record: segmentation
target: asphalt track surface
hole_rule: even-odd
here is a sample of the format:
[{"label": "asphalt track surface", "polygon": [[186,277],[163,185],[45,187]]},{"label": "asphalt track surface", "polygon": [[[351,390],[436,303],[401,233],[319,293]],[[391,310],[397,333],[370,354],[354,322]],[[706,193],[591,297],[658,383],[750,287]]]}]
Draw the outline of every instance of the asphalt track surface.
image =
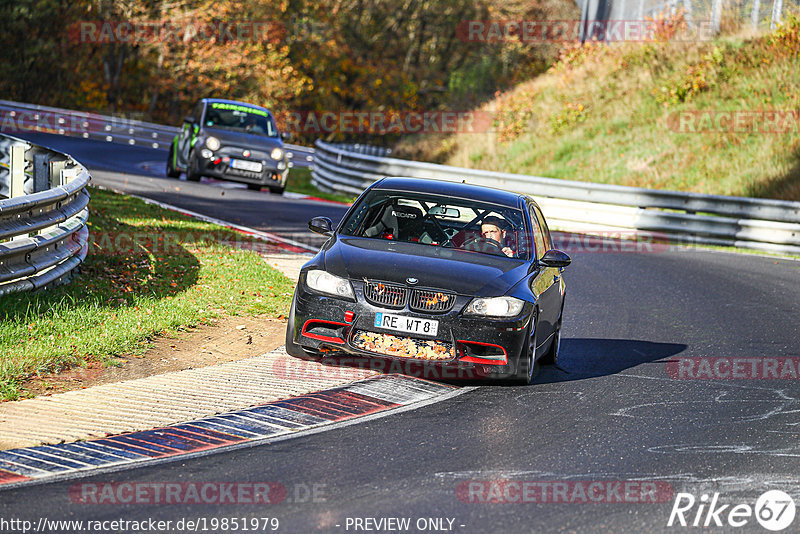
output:
[{"label": "asphalt track surface", "polygon": [[[781,489],[800,503],[800,383],[799,379],[676,379],[670,372],[681,358],[747,358],[758,363],[775,358],[800,357],[800,261],[690,249],[654,250],[637,253],[572,251],[573,263],[566,272],[567,292],[560,368],[546,367],[529,387],[481,387],[437,404],[261,446],[82,479],[78,482],[166,482],[275,481],[286,487],[289,498],[278,504],[91,505],[71,503],[68,492],[74,481],[25,487],[0,493],[0,518],[112,520],[278,517],[281,532],[391,532],[387,530],[354,528],[354,518],[411,518],[410,532],[449,531],[417,528],[417,519],[452,518],[451,532],[698,532],[700,528],[667,526],[677,492],[718,495],[720,504],[753,504],[766,490]],[[253,227],[297,236],[312,215],[341,216],[340,207],[230,189],[221,197],[219,186],[162,180],[133,173],[144,154],[124,147],[83,148],[78,140],[52,145],[71,153],[91,167],[96,182]],[[571,483],[570,490],[593,481],[633,481],[660,483],[662,502],[580,502],[580,498],[550,497],[561,502],[470,502],[488,497],[487,492],[459,493],[465,484],[490,481]],[[751,516],[744,527],[711,528],[718,532],[768,532]],[[306,490],[316,485],[318,497],[309,502]],[[698,509],[697,504],[684,516],[691,524]],[[786,532],[798,531],[799,516]],[[603,500],[616,500],[613,488]],[[177,184],[188,188],[173,192],[170,187]],[[539,492],[524,499],[539,501]],[[731,506],[719,516],[724,523]]]}]

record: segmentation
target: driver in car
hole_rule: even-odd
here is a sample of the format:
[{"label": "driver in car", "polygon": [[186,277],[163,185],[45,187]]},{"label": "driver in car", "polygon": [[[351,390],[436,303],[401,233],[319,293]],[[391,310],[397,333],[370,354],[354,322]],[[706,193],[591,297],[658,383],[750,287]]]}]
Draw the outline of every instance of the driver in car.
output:
[{"label": "driver in car", "polygon": [[488,217],[481,223],[481,236],[485,239],[495,242],[499,244],[504,254],[509,257],[514,257],[515,253],[511,248],[505,245],[506,241],[506,223],[500,217]]},{"label": "driver in car", "polygon": [[248,114],[244,121],[245,132],[252,134],[259,134],[264,133],[262,129],[259,125],[254,117]]}]

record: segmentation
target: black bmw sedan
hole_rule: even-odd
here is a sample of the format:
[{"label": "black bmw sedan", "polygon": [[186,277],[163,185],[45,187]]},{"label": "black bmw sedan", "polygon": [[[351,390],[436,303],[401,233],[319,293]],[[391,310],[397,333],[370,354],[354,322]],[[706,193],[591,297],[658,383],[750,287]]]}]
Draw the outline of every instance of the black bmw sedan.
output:
[{"label": "black bmw sedan", "polygon": [[335,229],[330,219],[319,217],[310,220],[309,229],[329,237],[317,255],[302,268],[292,303],[286,337],[286,351],[293,356],[345,355],[421,362],[443,368],[480,370],[472,376],[529,384],[539,363],[557,363],[565,292],[562,271],[571,261],[565,253],[553,249],[550,234],[539,206],[528,196],[473,185],[409,178],[385,178],[373,184],[359,196]]},{"label": "black bmw sedan", "polygon": [[168,177],[178,177],[182,171],[186,172],[187,180],[199,181],[202,176],[245,183],[251,189],[257,190],[267,186],[272,193],[282,194],[285,189],[289,167],[282,136],[271,113],[267,109],[247,103],[218,99],[202,99],[196,105],[191,115],[186,117],[182,128],[174,138],[169,151],[166,168]]}]

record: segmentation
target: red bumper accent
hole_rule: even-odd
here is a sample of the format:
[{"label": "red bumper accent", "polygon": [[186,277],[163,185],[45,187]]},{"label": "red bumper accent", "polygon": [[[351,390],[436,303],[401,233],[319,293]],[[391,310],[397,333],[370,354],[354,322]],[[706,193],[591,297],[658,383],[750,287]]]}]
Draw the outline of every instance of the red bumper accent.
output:
[{"label": "red bumper accent", "polygon": [[[458,351],[459,357],[460,355],[459,361],[479,364],[492,365],[507,365],[508,361],[506,350],[502,346],[494,344],[482,342],[463,340],[457,340]],[[466,346],[473,345],[484,347],[489,347],[499,349],[502,353],[502,359],[481,358],[481,357],[474,355],[470,356],[465,354],[464,349],[465,344]]]}]

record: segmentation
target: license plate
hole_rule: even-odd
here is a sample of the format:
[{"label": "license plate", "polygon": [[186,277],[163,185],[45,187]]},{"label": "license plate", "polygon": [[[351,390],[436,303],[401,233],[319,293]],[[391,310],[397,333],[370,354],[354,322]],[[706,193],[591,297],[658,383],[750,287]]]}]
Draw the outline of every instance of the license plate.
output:
[{"label": "license plate", "polygon": [[237,169],[249,171],[254,172],[262,172],[262,163],[258,162],[243,160],[235,159],[231,159],[231,167]]},{"label": "license plate", "polygon": [[408,333],[435,336],[437,335],[439,322],[436,320],[429,320],[383,313],[378,311],[375,317],[374,326],[377,328]]}]

